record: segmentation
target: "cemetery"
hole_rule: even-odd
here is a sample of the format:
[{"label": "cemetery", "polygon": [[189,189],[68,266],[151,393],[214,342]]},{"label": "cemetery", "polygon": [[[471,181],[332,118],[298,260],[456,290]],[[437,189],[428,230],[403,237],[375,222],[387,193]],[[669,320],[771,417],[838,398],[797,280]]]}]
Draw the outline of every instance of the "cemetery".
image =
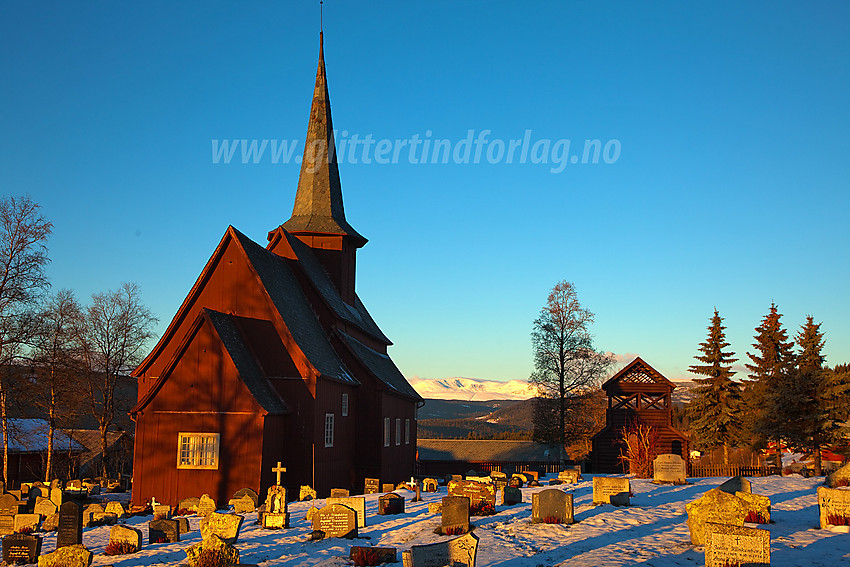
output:
[{"label": "cemetery", "polygon": [[[340,566],[379,560],[406,567],[442,566],[451,559],[460,565],[581,566],[648,564],[658,567],[685,565],[726,566],[736,564],[785,566],[838,565],[850,559],[850,488],[825,486],[823,477],[805,478],[799,475],[750,478],[688,478],[686,484],[612,475],[584,474],[574,482],[550,485],[559,474],[539,475],[539,486],[499,486],[492,515],[471,514],[472,498],[491,501],[491,491],[481,477],[438,485],[433,492],[405,490],[288,502],[284,488],[275,486],[254,505],[254,491],[241,489],[226,503],[217,503],[206,494],[180,503],[184,508],[154,515],[153,508],[131,509],[128,492],[93,494],[84,501],[66,500],[59,508],[52,528],[41,515],[27,512],[31,502],[9,493],[0,498],[12,526],[26,524],[34,529],[7,535],[3,541],[4,560],[21,564],[140,567],[158,565],[193,565],[203,553],[215,552],[234,564],[274,566]],[[623,493],[630,497],[619,505],[593,503]]]}]

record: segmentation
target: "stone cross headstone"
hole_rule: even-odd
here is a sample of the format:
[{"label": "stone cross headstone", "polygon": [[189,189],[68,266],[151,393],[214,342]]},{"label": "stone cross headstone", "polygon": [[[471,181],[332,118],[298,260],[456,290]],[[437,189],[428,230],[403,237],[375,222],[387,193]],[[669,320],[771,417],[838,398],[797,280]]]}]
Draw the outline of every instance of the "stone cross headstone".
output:
[{"label": "stone cross headstone", "polygon": [[142,535],[141,531],[135,528],[124,525],[115,525],[110,530],[109,543],[124,544],[128,544],[134,547],[136,551],[140,550],[142,547]]},{"label": "stone cross headstone", "polygon": [[469,531],[470,501],[468,497],[464,496],[449,496],[442,499],[441,520],[441,531],[443,535],[460,535]]},{"label": "stone cross headstone", "polygon": [[149,537],[149,544],[162,543],[172,543],[180,541],[180,535],[179,524],[176,520],[163,518],[150,521],[148,525]]},{"label": "stone cross headstone", "polygon": [[353,509],[341,504],[330,504],[320,509],[313,517],[312,526],[314,531],[320,531],[324,533],[326,537],[357,538],[358,533],[357,520],[357,514]]},{"label": "stone cross headstone", "polygon": [[357,516],[357,525],[358,529],[364,528],[366,525],[366,514],[365,510],[366,506],[366,500],[362,497],[350,497],[346,498],[330,498],[326,499],[326,504],[341,504],[355,511]]},{"label": "stone cross headstone", "polygon": [[593,478],[593,504],[603,504],[628,505],[630,500],[630,485],[629,478],[623,477],[603,477],[597,476]]},{"label": "stone cross headstone", "polygon": [[276,480],[275,485],[281,485],[281,474],[287,471],[286,467],[282,467],[281,461],[277,461],[276,467],[272,468],[272,472],[276,474]]},{"label": "stone cross headstone", "polygon": [[346,498],[350,496],[350,493],[348,489],[332,488],[330,491],[330,498]]},{"label": "stone cross headstone", "polygon": [[817,494],[821,529],[827,529],[831,526],[838,525],[850,525],[850,490],[834,489],[821,486],[817,488]]},{"label": "stone cross headstone", "polygon": [[2,550],[3,562],[8,565],[19,563],[24,564],[34,564],[38,562],[38,558],[41,552],[42,539],[40,536],[28,534],[13,534],[4,537],[2,543]]},{"label": "stone cross headstone", "polygon": [[376,494],[380,492],[380,480],[376,478],[364,478],[364,494]]},{"label": "stone cross headstone", "polygon": [[56,546],[57,549],[65,546],[77,545],[82,543],[82,509],[80,505],[72,501],[67,501],[62,504],[59,511],[59,515]]},{"label": "stone cross headstone", "polygon": [[202,539],[206,540],[212,535],[216,536],[226,543],[232,545],[238,541],[239,530],[244,520],[244,516],[236,514],[229,514],[214,512],[204,518],[201,523],[201,531]]},{"label": "stone cross headstone", "polygon": [[687,464],[683,458],[677,454],[660,454],[653,460],[653,481],[663,483],[686,484],[687,468]]},{"label": "stone cross headstone", "polygon": [[745,565],[749,567],[770,567],[770,532],[763,529],[708,523],[706,527],[705,556],[705,567],[726,567],[730,565]]},{"label": "stone cross headstone", "polygon": [[475,567],[477,555],[478,539],[472,532],[448,541],[425,545],[413,545],[410,550],[403,552],[403,567],[442,567],[448,565],[455,567]]},{"label": "stone cross headstone", "polygon": [[405,510],[405,501],[403,497],[394,493],[389,493],[379,497],[378,502],[378,515],[390,515],[403,514]]},{"label": "stone cross headstone", "polygon": [[531,521],[535,523],[570,524],[574,522],[573,511],[573,494],[564,492],[557,489],[546,489],[532,494],[532,516]]}]

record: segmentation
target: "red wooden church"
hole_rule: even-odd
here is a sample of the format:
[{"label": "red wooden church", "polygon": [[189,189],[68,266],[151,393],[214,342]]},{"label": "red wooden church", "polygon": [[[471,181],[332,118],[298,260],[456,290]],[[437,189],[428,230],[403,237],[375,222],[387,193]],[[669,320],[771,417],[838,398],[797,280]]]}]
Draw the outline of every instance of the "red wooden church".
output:
[{"label": "red wooden church", "polygon": [[225,503],[238,488],[249,487],[261,494],[276,480],[272,470],[279,460],[286,470],[280,483],[292,487],[309,483],[323,496],[333,487],[360,489],[366,476],[395,483],[413,474],[416,443],[416,407],[422,401],[386,353],[390,344],[355,293],[356,251],[368,241],[348,224],[344,213],[322,46],[292,218],[270,232],[265,248],[230,226],[157,345],[133,373],[139,381],[138,402],[131,411],[136,421],[133,504],[140,504],[155,496],[158,501],[175,505],[179,499],[206,493]]},{"label": "red wooden church", "polygon": [[603,384],[602,389],[608,394],[608,407],[606,411],[606,427],[592,438],[592,457],[593,471],[599,473],[623,473],[623,467],[618,458],[620,454],[620,442],[623,428],[637,421],[655,427],[659,438],[659,453],[674,453],[680,455],[687,462],[689,457],[688,438],[680,432],[672,427],[672,410],[671,395],[676,386],[642,359],[637,357]]}]

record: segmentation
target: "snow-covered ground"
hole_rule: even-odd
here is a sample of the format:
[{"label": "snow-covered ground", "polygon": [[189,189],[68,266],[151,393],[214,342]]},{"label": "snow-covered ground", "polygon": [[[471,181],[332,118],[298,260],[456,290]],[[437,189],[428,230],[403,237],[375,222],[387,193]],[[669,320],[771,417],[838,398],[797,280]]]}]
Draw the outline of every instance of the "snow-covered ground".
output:
[{"label": "snow-covered ground", "polygon": [[[576,524],[568,525],[529,524],[531,494],[549,487],[522,488],[524,503],[511,507],[497,506],[497,515],[473,518],[474,532],[480,539],[477,565],[531,567],[562,565],[572,567],[634,566],[704,566],[703,548],[691,545],[686,523],[685,505],[726,479],[692,479],[694,484],[683,486],[655,485],[646,480],[632,480],[632,507],[593,506],[591,474],[578,484],[555,487],[574,492]],[[237,544],[243,563],[282,566],[346,566],[351,545],[396,547],[400,552],[415,544],[426,544],[451,539],[434,533],[441,517],[428,513],[428,503],[438,501],[447,494],[445,486],[437,493],[423,493],[423,502],[411,502],[412,492],[398,491],[407,498],[405,515],[377,516],[377,495],[367,495],[367,525],[356,540],[331,539],[315,542],[305,541],[310,528],[304,517],[311,504],[322,506],[324,501],[290,503],[291,530],[267,531],[256,525],[257,513],[247,514]],[[818,511],[815,490],[823,478],[783,477],[751,478],[753,492],[772,498],[772,524],[763,527],[771,532],[772,567],[809,566],[835,567],[850,564],[850,534],[838,534],[818,529]],[[186,561],[185,548],[200,541],[199,518],[190,516],[191,532],[182,536],[180,543],[147,545],[147,517],[132,517],[126,522],[141,529],[146,544],[139,553],[123,556],[100,555],[108,542],[109,526],[84,529],[83,543],[96,554],[93,564],[121,567],[176,565]],[[43,553],[53,551],[56,539],[54,534],[45,537]]]}]

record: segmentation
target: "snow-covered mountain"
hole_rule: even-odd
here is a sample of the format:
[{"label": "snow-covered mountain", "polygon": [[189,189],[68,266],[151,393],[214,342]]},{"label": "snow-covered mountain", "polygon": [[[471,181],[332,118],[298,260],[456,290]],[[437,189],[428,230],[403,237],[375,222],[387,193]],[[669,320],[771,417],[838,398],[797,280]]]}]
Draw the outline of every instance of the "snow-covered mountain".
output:
[{"label": "snow-covered mountain", "polygon": [[520,380],[513,380],[505,382],[461,377],[457,377],[442,379],[426,379],[414,377],[408,380],[412,387],[425,399],[462,400],[470,401],[501,400],[525,400],[534,396],[534,391],[526,381]]}]

